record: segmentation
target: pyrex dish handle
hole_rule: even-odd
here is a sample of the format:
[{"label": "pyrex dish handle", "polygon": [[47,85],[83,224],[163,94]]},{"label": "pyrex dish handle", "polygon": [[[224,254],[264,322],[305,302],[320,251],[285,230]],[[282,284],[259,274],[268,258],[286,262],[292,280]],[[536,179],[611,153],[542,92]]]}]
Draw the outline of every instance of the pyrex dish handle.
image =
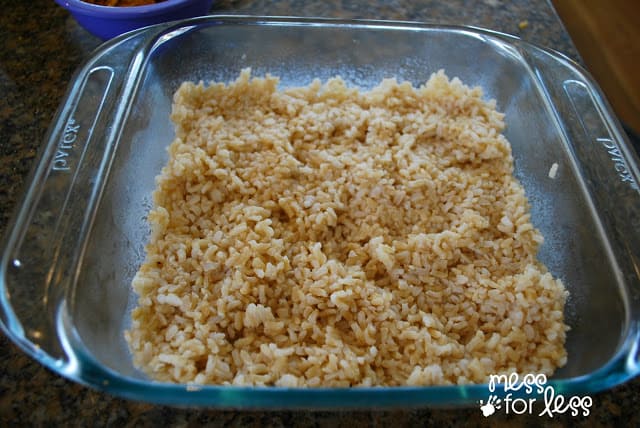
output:
[{"label": "pyrex dish handle", "polygon": [[57,371],[66,372],[72,357],[65,350],[64,327],[67,306],[72,305],[77,266],[81,259],[94,212],[104,186],[123,121],[127,114],[132,93],[138,85],[145,55],[141,50],[156,33],[138,31],[112,40],[101,48],[102,54],[94,58],[78,71],[51,128],[48,133],[20,209],[7,229],[0,272],[0,326],[22,349],[45,365]]},{"label": "pyrex dish handle", "polygon": [[568,120],[577,121],[579,126],[572,128],[573,132],[582,134],[582,138],[574,136],[574,141],[582,143],[572,146],[576,157],[582,160],[581,167],[588,170],[581,176],[589,177],[585,184],[600,216],[600,220],[610,236],[614,237],[615,247],[611,249],[616,253],[625,282],[629,284],[631,308],[638,317],[634,318],[640,322],[640,291],[638,274],[640,270],[640,176],[636,168],[638,162],[626,136],[617,129],[607,125],[618,122],[606,113],[612,109],[605,109],[603,98],[589,87],[582,81],[569,79],[562,83],[564,94],[570,108]]},{"label": "pyrex dish handle", "polygon": [[640,373],[640,250],[640,176],[638,158],[617,120],[608,113],[612,110],[595,82],[575,64],[559,54],[554,54],[527,44],[522,44],[523,52],[547,98],[551,100],[556,117],[570,144],[564,144],[580,162],[571,166],[582,170],[576,176],[584,178],[582,185],[591,203],[593,215],[598,217],[600,225],[611,238],[610,259],[614,261],[620,282],[627,284],[628,295],[623,292],[631,316],[628,322],[629,333],[620,350],[621,371],[612,375],[629,378]]}]

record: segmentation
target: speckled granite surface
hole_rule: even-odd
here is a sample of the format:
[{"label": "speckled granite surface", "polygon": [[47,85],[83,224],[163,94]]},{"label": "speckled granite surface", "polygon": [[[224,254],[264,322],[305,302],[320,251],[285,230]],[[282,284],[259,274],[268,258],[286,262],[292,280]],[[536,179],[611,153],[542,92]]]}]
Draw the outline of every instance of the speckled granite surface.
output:
[{"label": "speckled granite surface", "polygon": [[[422,409],[405,411],[355,412],[246,412],[176,409],[126,401],[70,382],[44,368],[18,350],[5,336],[0,334],[0,426],[30,425],[113,426],[343,426],[356,427],[373,425],[406,426],[426,426],[477,425],[507,423],[514,426],[561,425],[598,426],[640,426],[640,378],[612,390],[594,395],[592,414],[588,417],[557,416],[543,421],[535,416],[495,416],[486,420],[477,408],[461,410],[440,410]],[[3,12],[0,16],[0,75],[0,233],[5,231],[8,218],[18,199],[41,142],[74,71],[101,42],[80,28],[68,14],[49,0],[14,1],[0,0]],[[332,0],[310,1],[243,0],[217,2],[211,12],[227,14],[286,15],[358,18],[392,19],[475,25],[521,36],[525,39],[557,50],[577,60],[577,53],[549,3],[543,0],[425,1],[398,0],[384,1],[350,1]],[[518,23],[528,21],[526,28],[520,29]]]}]

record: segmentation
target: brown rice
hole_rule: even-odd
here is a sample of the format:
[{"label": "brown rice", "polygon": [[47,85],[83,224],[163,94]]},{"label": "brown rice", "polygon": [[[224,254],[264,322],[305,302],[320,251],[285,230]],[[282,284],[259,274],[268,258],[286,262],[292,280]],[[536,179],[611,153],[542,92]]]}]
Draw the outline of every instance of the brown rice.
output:
[{"label": "brown rice", "polygon": [[368,93],[347,87],[340,78],[279,91],[277,77],[252,78],[246,69],[232,85],[184,83],[175,94],[172,118],[176,125],[176,138],[169,148],[169,161],[157,179],[154,208],[149,215],[152,231],[146,258],[132,284],[139,297],[127,338],[136,364],[154,379],[179,383],[296,386],[337,386],[462,384],[486,381],[490,374],[511,372],[551,374],[566,362],[564,309],[567,292],[535,257],[543,236],[531,224],[528,203],[522,187],[514,177],[510,144],[501,133],[504,123],[493,102],[483,101],[481,89],[466,86],[440,72],[419,88],[389,78]]}]

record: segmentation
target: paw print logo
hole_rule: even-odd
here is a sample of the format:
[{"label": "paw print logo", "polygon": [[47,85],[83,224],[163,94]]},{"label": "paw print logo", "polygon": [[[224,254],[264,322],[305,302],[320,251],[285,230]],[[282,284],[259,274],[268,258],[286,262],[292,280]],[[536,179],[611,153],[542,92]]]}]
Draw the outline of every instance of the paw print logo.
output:
[{"label": "paw print logo", "polygon": [[488,399],[486,404],[484,404],[483,400],[480,400],[480,409],[482,412],[484,417],[488,417],[495,413],[495,411],[501,409],[501,399],[500,399],[493,395],[490,395]]}]

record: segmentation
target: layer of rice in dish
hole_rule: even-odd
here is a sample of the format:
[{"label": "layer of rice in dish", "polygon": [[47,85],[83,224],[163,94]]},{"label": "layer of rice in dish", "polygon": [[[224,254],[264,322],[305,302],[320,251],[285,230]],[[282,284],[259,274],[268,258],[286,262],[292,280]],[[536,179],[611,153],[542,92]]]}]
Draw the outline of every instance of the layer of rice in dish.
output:
[{"label": "layer of rice in dish", "polygon": [[514,177],[510,144],[502,134],[504,118],[480,91],[438,72],[419,88],[389,78],[368,92],[349,87],[339,78],[298,88],[279,89],[277,77],[254,78],[245,69],[234,83],[183,84],[175,95],[172,115],[177,137],[169,148],[169,160],[159,176],[149,217],[152,229],[145,260],[132,284],[139,298],[126,336],[136,364],[153,379],[178,383],[328,387],[462,384],[486,382],[490,373],[551,373],[566,362],[564,308],[567,293],[561,281],[549,274],[536,255],[543,236],[532,225],[524,189]]}]

